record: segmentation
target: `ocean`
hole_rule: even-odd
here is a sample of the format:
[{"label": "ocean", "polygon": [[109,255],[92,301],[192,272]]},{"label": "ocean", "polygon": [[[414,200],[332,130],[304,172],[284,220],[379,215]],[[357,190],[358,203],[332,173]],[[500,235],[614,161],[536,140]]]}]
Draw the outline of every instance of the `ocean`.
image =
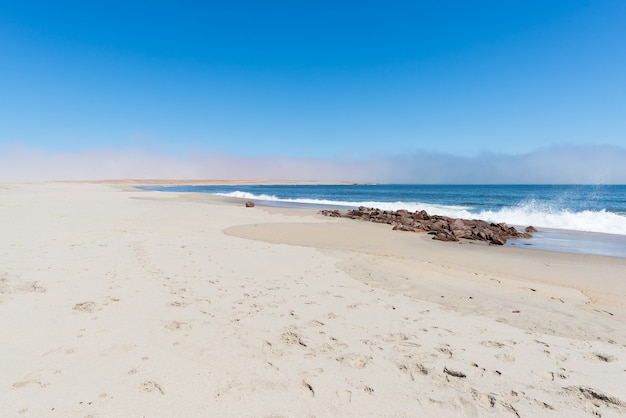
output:
[{"label": "ocean", "polygon": [[143,189],[157,191],[200,192],[249,199],[257,204],[271,206],[345,209],[365,206],[388,210],[406,209],[410,211],[426,210],[430,214],[469,219],[481,219],[491,222],[503,222],[518,227],[533,226],[539,230],[530,240],[511,240],[506,244],[525,248],[622,257],[626,257],[626,185],[438,185],[344,184],[340,185],[210,185],[142,186]]}]

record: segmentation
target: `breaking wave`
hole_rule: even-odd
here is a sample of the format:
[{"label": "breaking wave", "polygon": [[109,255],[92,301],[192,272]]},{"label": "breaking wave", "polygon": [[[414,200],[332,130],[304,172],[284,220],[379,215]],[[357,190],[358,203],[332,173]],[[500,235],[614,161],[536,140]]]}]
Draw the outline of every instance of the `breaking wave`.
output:
[{"label": "breaking wave", "polygon": [[424,210],[430,214],[469,219],[481,219],[491,222],[505,222],[511,225],[527,226],[532,225],[536,227],[591,232],[626,235],[626,216],[605,210],[592,210],[574,211],[546,203],[541,203],[534,200],[525,201],[515,206],[505,207],[494,209],[479,209],[466,206],[442,205],[419,202],[407,202],[397,201],[393,202],[373,201],[336,201],[332,200],[299,198],[293,199],[281,199],[274,195],[256,194],[239,191],[227,193],[216,193],[218,195],[287,204],[300,204],[316,206],[343,206],[347,208],[362,206],[378,208],[382,210],[394,210],[405,209],[411,211],[417,211]]}]

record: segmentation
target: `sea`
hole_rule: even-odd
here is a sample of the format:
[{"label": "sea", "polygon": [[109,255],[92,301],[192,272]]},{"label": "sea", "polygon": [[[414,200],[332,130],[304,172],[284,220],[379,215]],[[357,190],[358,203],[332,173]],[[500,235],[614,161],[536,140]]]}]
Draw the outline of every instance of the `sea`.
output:
[{"label": "sea", "polygon": [[626,185],[419,185],[397,184],[345,184],[333,185],[317,184],[311,185],[292,184],[288,185],[187,185],[141,186],[144,190],[184,192],[197,192],[248,199],[258,205],[323,209],[348,209],[363,206],[389,210],[425,211],[431,214],[467,219],[480,219],[496,223],[504,222],[521,229],[531,225],[538,229],[531,239],[516,239],[507,241],[507,245],[525,248],[626,258]]}]

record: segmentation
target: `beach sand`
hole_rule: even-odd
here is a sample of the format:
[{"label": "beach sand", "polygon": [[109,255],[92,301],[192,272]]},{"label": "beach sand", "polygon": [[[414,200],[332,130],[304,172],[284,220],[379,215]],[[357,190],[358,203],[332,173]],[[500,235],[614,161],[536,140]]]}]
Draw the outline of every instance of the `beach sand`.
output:
[{"label": "beach sand", "polygon": [[147,192],[122,184],[50,183],[0,185],[0,416],[104,417],[243,416],[265,417],[388,416],[520,416],[625,416],[626,408],[626,259],[545,252],[471,243],[436,242],[424,234],[393,231],[389,226],[321,216],[310,210],[246,207],[238,200],[205,195]]}]

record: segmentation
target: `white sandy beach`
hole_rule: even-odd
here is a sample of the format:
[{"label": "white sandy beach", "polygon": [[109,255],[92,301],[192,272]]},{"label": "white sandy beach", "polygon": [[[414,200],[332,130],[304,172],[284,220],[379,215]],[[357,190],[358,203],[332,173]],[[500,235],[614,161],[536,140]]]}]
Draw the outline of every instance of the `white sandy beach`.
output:
[{"label": "white sandy beach", "polygon": [[146,192],[123,185],[76,183],[0,184],[0,417],[133,417],[248,416],[252,417],[405,416],[491,416],[495,417],[580,416],[626,416],[626,259],[554,253],[468,243],[433,242],[428,235],[394,231],[389,226],[321,216],[312,211],[244,207],[239,201],[204,195]]}]

